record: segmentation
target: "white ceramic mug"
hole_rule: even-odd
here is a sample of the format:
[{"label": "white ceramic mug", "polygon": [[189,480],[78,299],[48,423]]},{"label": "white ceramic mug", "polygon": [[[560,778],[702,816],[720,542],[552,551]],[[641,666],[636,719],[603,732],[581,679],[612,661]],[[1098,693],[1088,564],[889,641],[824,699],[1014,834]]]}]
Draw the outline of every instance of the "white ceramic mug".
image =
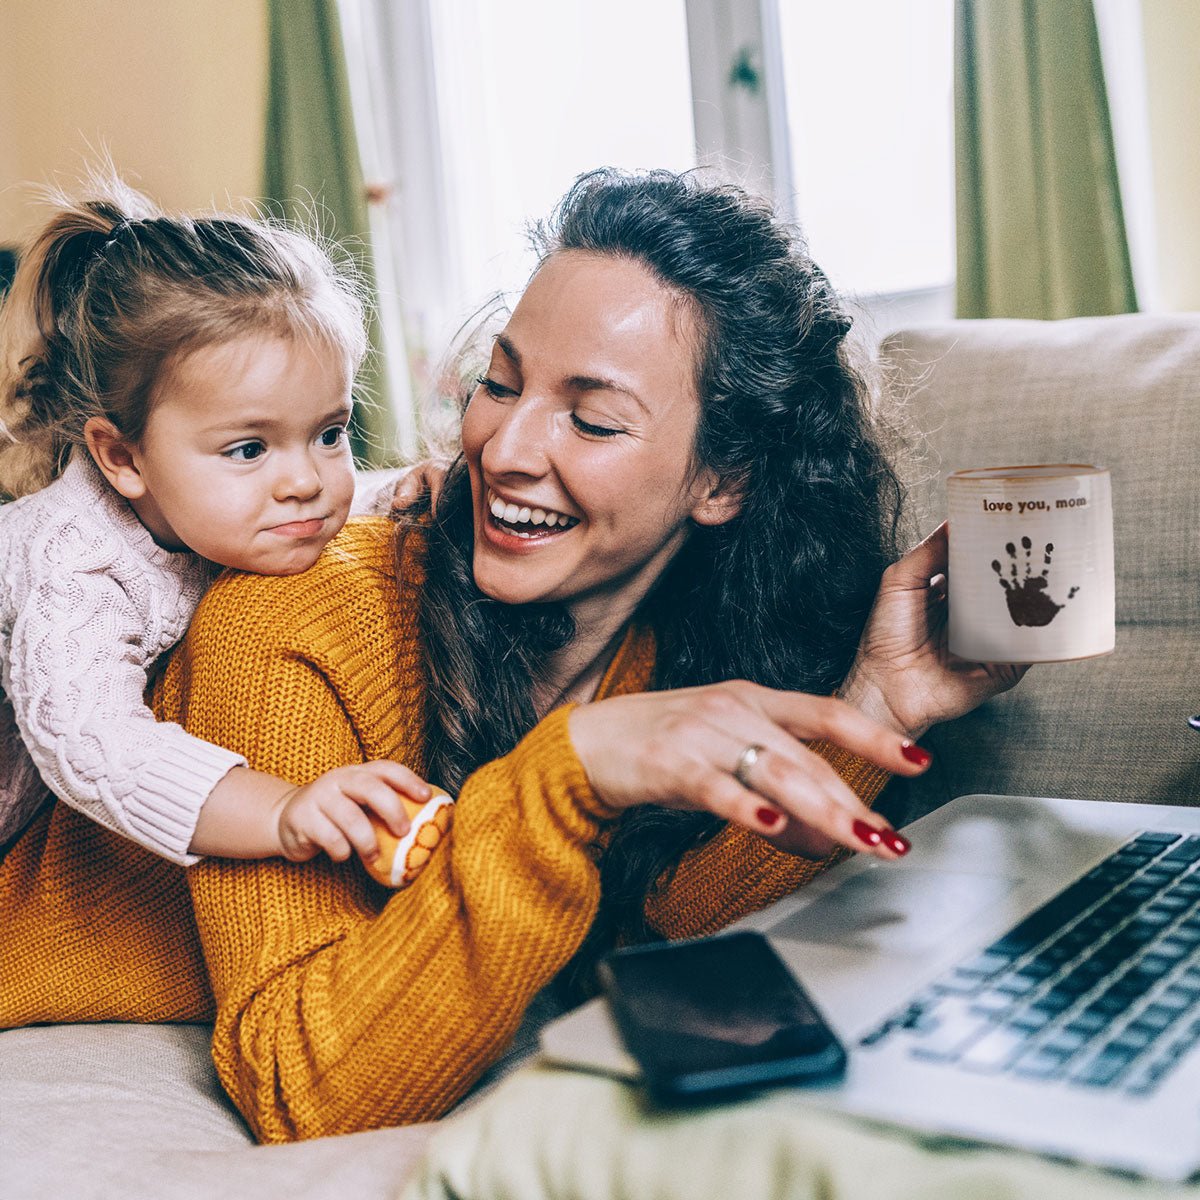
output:
[{"label": "white ceramic mug", "polygon": [[949,650],[970,661],[1009,663],[1060,661],[1104,655],[1115,649],[1115,593],[1110,472],[1091,465],[1055,464],[960,470],[947,479],[949,527]]}]

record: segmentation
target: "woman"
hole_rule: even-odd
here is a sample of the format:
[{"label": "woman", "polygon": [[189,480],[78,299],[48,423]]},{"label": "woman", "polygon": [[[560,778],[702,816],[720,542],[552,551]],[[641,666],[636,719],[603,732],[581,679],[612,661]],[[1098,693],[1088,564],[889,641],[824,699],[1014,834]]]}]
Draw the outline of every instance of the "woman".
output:
[{"label": "woman", "polygon": [[543,235],[543,260],[495,346],[462,420],[462,459],[450,472],[435,518],[352,524],[313,570],[295,579],[231,576],[212,591],[155,694],[157,714],[245,755],[253,766],[301,781],[341,763],[393,756],[459,795],[452,834],[408,892],[386,895],[352,865],[203,861],[184,876],[85,826],[60,806],[41,817],[0,868],[0,1021],[215,1018],[214,1058],[223,1083],[262,1141],[425,1120],[449,1109],[511,1039],[532,999],[582,951],[589,956],[621,936],[685,936],[714,930],[800,885],[838,845],[892,860],[908,843],[868,807],[891,772],[916,774],[929,759],[913,742],[931,722],[964,712],[1017,675],[942,665],[939,592],[930,586],[946,555],[938,534],[887,571],[897,492],[841,347],[848,324],[824,278],[764,208],[741,193],[662,173],[632,178],[604,171],[580,179]]}]

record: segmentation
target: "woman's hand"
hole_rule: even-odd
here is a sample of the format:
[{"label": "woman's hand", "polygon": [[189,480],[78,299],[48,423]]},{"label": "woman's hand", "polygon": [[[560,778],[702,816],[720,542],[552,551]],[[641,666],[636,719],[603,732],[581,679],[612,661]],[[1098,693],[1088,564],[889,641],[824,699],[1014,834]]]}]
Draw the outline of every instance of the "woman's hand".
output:
[{"label": "woman's hand", "polygon": [[437,504],[448,467],[448,462],[436,459],[427,459],[413,465],[397,480],[391,499],[391,509],[393,513],[405,510],[428,492],[430,497],[430,512],[436,512]]},{"label": "woman's hand", "polygon": [[908,843],[880,816],[869,809],[823,758],[809,750],[802,739],[825,738],[894,772],[914,776],[929,764],[928,754],[839,699],[773,690],[741,680],[698,688],[616,697],[578,707],[570,714],[570,735],[596,795],[615,809],[647,804],[708,811],[771,838],[780,848],[812,857],[824,857],[837,845],[891,860],[908,851]]},{"label": "woman's hand", "polygon": [[1027,670],[1027,666],[972,663],[952,657],[947,648],[946,572],[947,568],[947,527],[945,523],[885,572],[853,666],[839,694],[863,712],[913,739],[921,736],[933,724],[962,715],[989,698],[1014,686]]}]

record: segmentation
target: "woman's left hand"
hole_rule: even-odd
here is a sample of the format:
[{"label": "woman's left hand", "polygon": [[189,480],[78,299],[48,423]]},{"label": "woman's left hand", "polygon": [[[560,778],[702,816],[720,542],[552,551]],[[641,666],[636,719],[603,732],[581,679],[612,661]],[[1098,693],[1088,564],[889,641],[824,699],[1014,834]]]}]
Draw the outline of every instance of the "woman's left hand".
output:
[{"label": "woman's left hand", "polygon": [[911,738],[919,738],[933,724],[962,715],[994,695],[1013,687],[1028,669],[1023,665],[974,663],[955,658],[947,649],[946,573],[948,553],[947,526],[944,522],[926,539],[885,571],[853,665],[839,695],[868,715]]},{"label": "woman's left hand", "polygon": [[396,482],[390,501],[391,513],[400,513],[429,493],[431,512],[435,512],[449,464],[445,461],[436,458],[423,460],[415,464],[402,474]]}]

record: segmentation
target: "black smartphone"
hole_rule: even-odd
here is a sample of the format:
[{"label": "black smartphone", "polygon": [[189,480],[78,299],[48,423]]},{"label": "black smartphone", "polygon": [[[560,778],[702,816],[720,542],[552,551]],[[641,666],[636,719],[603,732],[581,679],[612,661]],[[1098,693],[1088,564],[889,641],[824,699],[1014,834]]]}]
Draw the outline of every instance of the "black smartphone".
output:
[{"label": "black smartphone", "polygon": [[842,1076],[846,1066],[846,1052],[801,986],[762,934],[741,932],[692,941],[627,948],[611,953],[599,964],[600,977],[627,1049],[638,1062],[651,1097],[663,1104],[721,1098],[737,1091],[780,1084],[825,1082]]}]

